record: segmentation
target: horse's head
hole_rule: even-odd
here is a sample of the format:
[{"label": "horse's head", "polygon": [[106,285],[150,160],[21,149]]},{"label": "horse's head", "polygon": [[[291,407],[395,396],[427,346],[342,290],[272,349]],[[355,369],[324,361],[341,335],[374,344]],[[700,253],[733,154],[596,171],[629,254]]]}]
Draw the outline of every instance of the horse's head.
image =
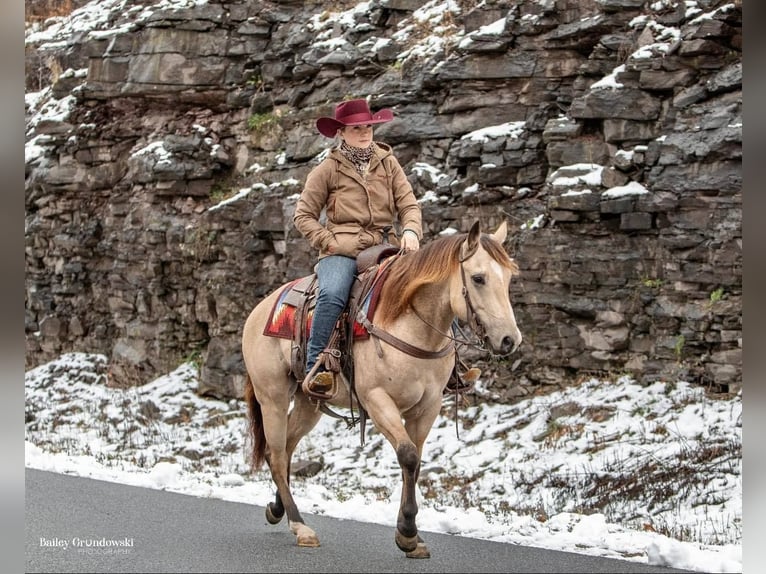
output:
[{"label": "horse's head", "polygon": [[460,262],[457,275],[452,278],[450,298],[453,311],[461,320],[466,321],[477,336],[495,353],[504,355],[512,352],[521,344],[522,336],[517,324],[510,300],[510,285],[512,276],[518,273],[518,267],[508,255],[503,247],[507,232],[506,222],[502,223],[492,235],[483,235],[478,220],[471,228],[460,249]]}]

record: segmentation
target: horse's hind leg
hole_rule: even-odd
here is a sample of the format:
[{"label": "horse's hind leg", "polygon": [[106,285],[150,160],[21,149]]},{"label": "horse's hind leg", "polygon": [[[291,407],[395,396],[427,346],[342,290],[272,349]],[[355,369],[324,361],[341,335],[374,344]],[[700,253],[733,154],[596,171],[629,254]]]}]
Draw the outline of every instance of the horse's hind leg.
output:
[{"label": "horse's hind leg", "polygon": [[[266,507],[266,515],[267,521],[271,524],[279,524],[285,513],[285,507],[280,495],[279,490],[276,491],[274,502],[268,503]],[[292,455],[294,451],[294,446],[290,448],[288,439],[287,455],[288,465],[287,472],[288,484],[291,474],[291,467]],[[290,424],[288,419],[288,429]]]},{"label": "horse's hind leg", "polygon": [[[288,463],[288,483],[290,465],[294,451],[302,438],[312,430],[322,416],[322,412],[299,391],[294,398],[293,408],[288,418],[286,448]],[[319,540],[314,531],[303,522],[298,514],[298,520],[293,520],[288,511],[288,517],[291,530],[297,537],[298,546],[320,546]]]},{"label": "horse's hind leg", "polygon": [[[311,430],[311,428],[296,437],[295,435],[300,433],[300,429],[295,429],[295,418],[292,411],[288,417],[288,425],[286,451],[288,461],[287,474],[288,484],[290,479],[292,456],[297,445],[301,438]],[[266,515],[267,521],[271,524],[276,524],[280,522],[285,513],[285,508],[279,492],[277,489],[274,502],[270,503],[266,506]]]},{"label": "horse's hind leg", "polygon": [[[275,497],[275,501],[267,504],[265,511],[267,521],[271,524],[278,524],[284,515],[285,511],[284,505],[277,490]],[[288,470],[288,476],[289,474],[289,468]]]},{"label": "horse's hind leg", "polygon": [[274,502],[269,504],[266,509],[266,519],[273,524],[278,523],[283,515],[287,514],[290,529],[296,537],[298,546],[319,547],[319,541],[314,531],[306,525],[294,501],[289,484],[289,475],[292,454],[301,438],[314,427],[322,414],[310,405],[302,394],[298,393],[295,397],[295,401],[292,411],[286,417],[286,410],[276,408],[271,414],[264,408],[264,418],[267,422],[271,416],[281,420],[281,424],[265,424],[264,428],[270,448],[267,457],[273,480],[277,488],[277,493]]}]

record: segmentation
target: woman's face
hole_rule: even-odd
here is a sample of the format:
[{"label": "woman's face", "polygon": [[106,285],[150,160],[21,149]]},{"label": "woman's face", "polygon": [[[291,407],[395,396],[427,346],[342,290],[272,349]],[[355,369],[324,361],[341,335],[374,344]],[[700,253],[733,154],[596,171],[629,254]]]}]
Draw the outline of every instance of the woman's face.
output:
[{"label": "woman's face", "polygon": [[349,146],[361,148],[366,148],[373,142],[373,130],[372,125],[361,125],[357,126],[348,126],[340,129],[341,136]]}]

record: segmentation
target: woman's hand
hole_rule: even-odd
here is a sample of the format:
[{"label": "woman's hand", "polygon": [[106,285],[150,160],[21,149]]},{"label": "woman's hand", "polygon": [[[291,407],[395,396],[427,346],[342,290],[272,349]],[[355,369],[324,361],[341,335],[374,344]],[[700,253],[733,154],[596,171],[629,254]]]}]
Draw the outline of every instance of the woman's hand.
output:
[{"label": "woman's hand", "polygon": [[408,229],[402,233],[401,242],[401,247],[405,252],[410,251],[418,251],[420,246],[419,241],[417,234],[413,231]]}]

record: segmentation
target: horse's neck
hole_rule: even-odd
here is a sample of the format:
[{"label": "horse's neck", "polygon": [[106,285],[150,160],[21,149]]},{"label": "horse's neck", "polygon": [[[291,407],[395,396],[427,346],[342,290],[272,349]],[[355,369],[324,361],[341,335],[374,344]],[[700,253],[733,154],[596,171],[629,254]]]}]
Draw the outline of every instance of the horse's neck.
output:
[{"label": "horse's neck", "polygon": [[413,299],[412,304],[414,311],[406,313],[402,318],[407,330],[412,334],[416,334],[425,346],[441,347],[444,343],[444,334],[449,334],[454,315],[450,302],[450,295],[447,283],[427,285],[421,288]]}]

